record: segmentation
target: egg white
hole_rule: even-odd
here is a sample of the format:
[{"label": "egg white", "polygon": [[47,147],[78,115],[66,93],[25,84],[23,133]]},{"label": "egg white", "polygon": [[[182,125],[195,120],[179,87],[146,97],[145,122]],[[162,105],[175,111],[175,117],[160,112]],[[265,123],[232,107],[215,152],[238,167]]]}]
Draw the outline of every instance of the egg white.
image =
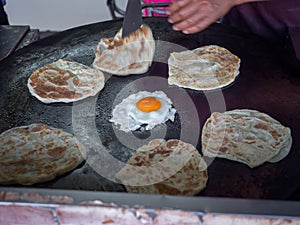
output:
[{"label": "egg white", "polygon": [[[164,123],[168,120],[174,121],[176,110],[172,106],[172,102],[167,96],[164,92],[160,91],[151,92],[145,91],[140,91],[140,92],[133,94],[122,100],[120,104],[116,105],[112,113],[112,117],[109,122],[113,122],[115,125],[119,125],[119,129],[125,131],[125,132],[137,130],[142,126],[140,125],[146,124],[145,129],[149,130],[153,128],[158,124]],[[153,97],[157,99],[161,102],[161,106],[158,110],[150,112],[144,112],[140,110],[136,107],[137,102],[141,99],[146,97]]]}]

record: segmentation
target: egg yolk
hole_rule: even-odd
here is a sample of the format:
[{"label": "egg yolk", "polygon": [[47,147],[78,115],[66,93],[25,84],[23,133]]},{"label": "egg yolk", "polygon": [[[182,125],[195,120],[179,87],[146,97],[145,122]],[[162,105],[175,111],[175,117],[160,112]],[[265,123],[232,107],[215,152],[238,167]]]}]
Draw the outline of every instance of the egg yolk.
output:
[{"label": "egg yolk", "polygon": [[155,111],[161,108],[161,102],[157,99],[153,97],[146,97],[139,100],[136,105],[139,110],[143,112],[148,112]]}]

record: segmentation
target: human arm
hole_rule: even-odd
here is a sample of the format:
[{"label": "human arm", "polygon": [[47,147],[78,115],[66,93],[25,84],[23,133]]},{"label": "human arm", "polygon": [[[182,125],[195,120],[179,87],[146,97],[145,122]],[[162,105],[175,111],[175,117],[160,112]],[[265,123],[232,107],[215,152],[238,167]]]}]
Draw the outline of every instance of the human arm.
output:
[{"label": "human arm", "polygon": [[174,0],[170,6],[168,11],[169,15],[169,22],[173,24],[173,29],[176,30],[181,31],[187,34],[197,32],[202,30],[206,28],[220,18],[227,14],[232,7],[242,4],[252,2],[263,1],[265,0]]},{"label": "human arm", "polygon": [[8,20],[7,15],[4,9],[4,5],[6,2],[2,0],[0,2],[0,25],[7,25],[9,24]]}]

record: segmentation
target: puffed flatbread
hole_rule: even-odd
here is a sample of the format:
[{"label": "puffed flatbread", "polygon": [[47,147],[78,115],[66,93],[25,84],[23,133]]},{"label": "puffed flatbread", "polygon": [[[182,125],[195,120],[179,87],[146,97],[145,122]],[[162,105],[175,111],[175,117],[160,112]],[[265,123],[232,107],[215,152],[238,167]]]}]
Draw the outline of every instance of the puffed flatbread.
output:
[{"label": "puffed flatbread", "polygon": [[122,29],[120,29],[114,37],[110,38],[102,38],[99,43],[96,47],[95,52],[95,59],[93,63],[93,67],[105,72],[115,75],[125,76],[132,74],[141,74],[147,72],[152,63],[154,55],[155,49],[155,44],[153,36],[150,27],[144,24],[141,28],[123,38],[122,37]]},{"label": "puffed flatbread", "polygon": [[36,183],[48,181],[53,179],[57,176],[72,170],[84,161],[84,157],[86,153],[85,147],[77,140],[75,136],[62,130],[58,129],[42,124],[30,124],[32,125],[12,128],[0,134],[0,184],[15,184],[30,185]]},{"label": "puffed flatbread", "polygon": [[287,156],[291,148],[292,142],[291,132],[289,128],[284,126],[268,115],[255,110],[245,109],[241,109],[224,112],[225,113],[213,112],[204,125],[202,132],[202,151],[205,156],[212,157],[219,157],[237,161],[246,164],[252,168],[260,165],[266,162],[277,162]]},{"label": "puffed flatbread", "polygon": [[134,154],[127,163],[116,175],[116,179],[125,185],[127,191],[133,193],[156,194],[181,195],[195,195],[205,188],[208,179],[207,166],[197,149],[193,146],[180,140],[174,139],[166,141],[162,139],[155,139],[136,150]]},{"label": "puffed flatbread", "polygon": [[211,90],[221,88],[226,86],[233,82],[239,73],[240,59],[225,48],[215,45],[208,45],[197,49],[180,52],[175,52],[171,53],[168,60],[169,72],[168,83],[171,85],[178,85],[176,86],[197,90]]},{"label": "puffed flatbread", "polygon": [[31,94],[39,100],[44,103],[65,102],[63,103],[74,102],[86,98],[90,96],[95,96],[104,86],[105,79],[104,74],[100,71],[77,62],[69,60],[64,59],[60,59],[52,63],[44,66],[34,71],[28,80],[27,86]]}]

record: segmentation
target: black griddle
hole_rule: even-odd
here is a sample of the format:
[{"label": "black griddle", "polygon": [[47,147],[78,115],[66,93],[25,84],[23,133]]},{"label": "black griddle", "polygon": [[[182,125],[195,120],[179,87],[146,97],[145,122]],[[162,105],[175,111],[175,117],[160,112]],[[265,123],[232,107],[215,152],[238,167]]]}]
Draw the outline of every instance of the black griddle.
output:
[{"label": "black griddle", "polygon": [[16,50],[22,41],[25,36],[26,36],[30,29],[30,27],[28,26],[14,26],[4,25],[0,25],[0,61],[9,55]]},{"label": "black griddle", "polygon": [[[209,179],[206,187],[198,196],[285,200],[299,200],[300,176],[300,74],[287,61],[288,56],[285,50],[272,46],[255,35],[241,32],[221,24],[214,24],[200,33],[187,35],[172,30],[171,26],[165,18],[145,18],[144,22],[150,26],[157,41],[156,51],[153,64],[147,73],[127,77],[107,76],[107,81],[103,90],[96,96],[71,104],[58,103],[52,104],[43,104],[30,94],[26,85],[31,72],[38,68],[61,58],[67,58],[88,65],[92,64],[94,57],[94,48],[102,37],[113,37],[122,25],[122,20],[109,21],[92,24],[68,30],[34,43],[14,53],[0,63],[0,92],[2,99],[0,103],[0,133],[13,127],[38,123],[44,123],[75,134],[90,149],[87,161],[68,174],[58,177],[52,181],[30,186],[36,188],[69,189],[114,192],[125,192],[124,186],[106,178],[112,178],[115,170],[119,169],[129,158],[134,153],[132,148],[140,145],[153,135],[164,135],[165,139],[178,138],[196,145],[201,153],[201,128],[212,112],[247,108],[264,112],[291,128],[293,140],[291,152],[285,159],[277,163],[266,163],[256,168],[252,169],[243,164],[223,159],[213,159],[208,169]],[[170,52],[196,48],[210,44],[214,44],[224,47],[241,58],[240,74],[233,84],[220,90],[202,92],[168,86],[167,82],[168,70],[167,61]],[[120,95],[124,97],[139,90],[155,91],[161,89],[168,93],[179,113],[173,123],[167,122],[166,126],[159,126],[153,133],[138,131],[128,135],[117,131],[109,121],[113,106],[121,101]],[[112,155],[116,159],[113,164],[108,160]],[[125,142],[129,138],[136,141]]]}]

